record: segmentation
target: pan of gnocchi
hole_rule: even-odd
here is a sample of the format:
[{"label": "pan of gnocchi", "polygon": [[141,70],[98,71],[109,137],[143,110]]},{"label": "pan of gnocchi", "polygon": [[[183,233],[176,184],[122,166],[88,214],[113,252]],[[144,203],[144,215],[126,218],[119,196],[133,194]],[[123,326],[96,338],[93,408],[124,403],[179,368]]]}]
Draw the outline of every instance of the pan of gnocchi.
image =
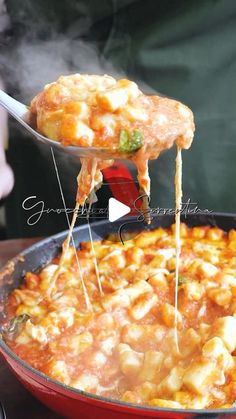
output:
[{"label": "pan of gnocchi", "polygon": [[206,215],[188,215],[181,224],[181,252],[177,293],[177,310],[175,303],[175,227],[172,216],[156,216],[150,225],[143,225],[130,218],[129,230],[138,233],[123,242],[110,240],[109,235],[118,231],[122,220],[111,223],[104,221],[97,223],[93,243],[89,242],[88,226],[80,226],[73,231],[77,250],[70,248],[63,266],[55,281],[55,273],[58,269],[60,248],[68,232],[61,233],[36,244],[8,263],[0,274],[0,352],[23,385],[45,404],[65,418],[130,419],[157,417],[162,418],[195,418],[199,417],[236,418],[236,216],[223,214]]}]

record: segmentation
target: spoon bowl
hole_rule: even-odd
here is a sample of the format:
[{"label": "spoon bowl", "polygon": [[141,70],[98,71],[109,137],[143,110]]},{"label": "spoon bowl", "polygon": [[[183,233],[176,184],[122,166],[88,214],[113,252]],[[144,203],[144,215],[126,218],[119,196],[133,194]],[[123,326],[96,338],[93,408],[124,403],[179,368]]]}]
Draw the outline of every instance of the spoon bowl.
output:
[{"label": "spoon bowl", "polygon": [[44,136],[35,130],[32,126],[30,122],[30,112],[28,107],[20,102],[16,100],[0,89],[0,104],[38,141],[66,153],[74,156],[78,158],[83,157],[88,158],[111,159],[117,158],[120,159],[125,159],[130,158],[130,155],[122,153],[122,156],[117,148],[110,149],[108,148],[88,147],[68,146],[64,146],[57,140],[50,139]]}]

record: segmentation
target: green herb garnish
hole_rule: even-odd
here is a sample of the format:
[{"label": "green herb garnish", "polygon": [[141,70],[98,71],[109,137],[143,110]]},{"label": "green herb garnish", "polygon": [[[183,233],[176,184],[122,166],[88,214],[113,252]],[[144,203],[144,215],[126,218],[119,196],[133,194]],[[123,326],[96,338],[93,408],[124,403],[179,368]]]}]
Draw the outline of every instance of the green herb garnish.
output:
[{"label": "green herb garnish", "polygon": [[121,130],[119,140],[119,151],[125,153],[130,153],[136,151],[142,147],[143,143],[143,137],[141,132],[137,130],[134,130],[131,134],[127,131],[125,130]]},{"label": "green herb garnish", "polygon": [[184,285],[185,284],[189,282],[189,279],[186,277],[180,275],[178,279],[178,286]]},{"label": "green herb garnish", "polygon": [[22,325],[31,317],[27,314],[25,313],[21,315],[15,317],[10,321],[9,326],[7,330],[7,333],[16,333],[21,325]]}]

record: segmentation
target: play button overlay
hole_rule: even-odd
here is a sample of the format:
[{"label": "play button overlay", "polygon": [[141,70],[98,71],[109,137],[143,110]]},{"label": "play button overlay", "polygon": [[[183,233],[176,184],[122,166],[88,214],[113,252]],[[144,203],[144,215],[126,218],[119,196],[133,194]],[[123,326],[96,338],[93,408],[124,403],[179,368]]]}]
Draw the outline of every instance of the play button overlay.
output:
[{"label": "play button overlay", "polygon": [[[105,176],[101,190],[95,190],[98,200],[93,204],[90,216],[90,226],[92,233],[93,240],[99,240],[104,239],[108,242],[113,243],[122,243],[134,239],[139,233],[147,227],[145,222],[142,221],[141,208],[142,200],[139,194],[137,182],[134,182],[131,177],[125,174],[121,176],[117,171],[115,165],[109,168],[109,176]],[[84,223],[86,223],[86,214],[81,216],[84,218]]]},{"label": "play button overlay", "polygon": [[114,198],[110,198],[108,204],[108,218],[110,222],[113,222],[117,220],[130,213],[131,212],[131,208]]}]

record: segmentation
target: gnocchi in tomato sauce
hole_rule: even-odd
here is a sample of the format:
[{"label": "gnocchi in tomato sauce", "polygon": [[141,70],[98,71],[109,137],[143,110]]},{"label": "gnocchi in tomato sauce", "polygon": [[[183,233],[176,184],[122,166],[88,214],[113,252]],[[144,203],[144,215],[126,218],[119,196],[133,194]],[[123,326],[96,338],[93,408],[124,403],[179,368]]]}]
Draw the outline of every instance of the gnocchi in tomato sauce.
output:
[{"label": "gnocchi in tomato sauce", "polygon": [[144,231],[135,238],[122,244],[108,241],[94,242],[94,250],[96,255],[103,293],[99,292],[90,243],[82,243],[77,253],[91,304],[91,310],[87,309],[73,249],[69,248],[66,260],[49,297],[46,292],[59,263],[59,257],[37,273],[28,272],[21,287],[13,291],[7,301],[7,321],[25,317],[15,332],[6,336],[7,343],[16,354],[35,368],[56,380],[74,388],[128,402],[144,405],[173,408],[224,408],[233,406],[236,398],[236,229],[227,233],[216,227],[198,227],[190,228],[181,223],[181,253],[178,292],[178,330],[179,352],[174,343],[174,315],[175,225],[168,229],[158,228],[152,231]]},{"label": "gnocchi in tomato sauce", "polygon": [[[162,151],[170,148],[175,144],[182,149],[190,148],[193,138],[195,127],[192,111],[185,105],[173,99],[155,95],[146,95],[140,90],[135,82],[127,79],[116,79],[108,75],[71,74],[66,76],[60,76],[58,80],[45,86],[43,90],[35,96],[30,105],[30,112],[33,124],[40,133],[53,140],[58,141],[65,146],[71,145],[82,147],[96,147],[108,150],[111,157],[123,159],[127,158],[133,161],[137,167],[139,185],[146,194],[150,195],[150,181],[148,173],[148,160],[157,158]],[[93,163],[82,160],[81,177],[86,179],[85,185],[80,178],[79,187],[86,191],[87,197],[91,191],[89,183],[91,172],[87,166]],[[96,185],[100,184],[102,178],[101,169],[112,164],[112,160],[97,160],[96,174],[91,177],[98,178]],[[78,196],[77,200],[82,206],[84,201]]]}]

